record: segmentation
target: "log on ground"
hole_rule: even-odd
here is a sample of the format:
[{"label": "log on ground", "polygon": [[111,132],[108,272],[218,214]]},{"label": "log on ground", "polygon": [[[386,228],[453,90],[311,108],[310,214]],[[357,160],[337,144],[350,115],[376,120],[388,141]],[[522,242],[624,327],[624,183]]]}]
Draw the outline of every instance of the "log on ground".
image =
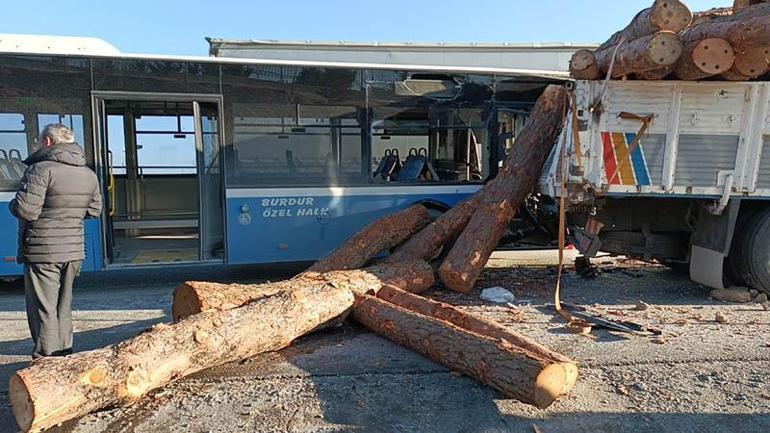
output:
[{"label": "log on ground", "polygon": [[479,194],[474,194],[440,216],[399,247],[395,251],[385,262],[390,263],[417,260],[432,260],[463,231],[479,203]]},{"label": "log on ground", "polygon": [[431,222],[431,217],[426,207],[418,204],[376,220],[362,229],[329,255],[319,260],[307,270],[311,272],[321,273],[336,270],[358,269],[363,266],[372,258],[378,254],[401,243]]},{"label": "log on ground", "polygon": [[451,369],[467,375],[499,391],[505,396],[545,409],[562,395],[568,375],[562,365],[504,341],[479,334],[459,327],[448,322],[414,312],[373,296],[357,296],[353,316],[356,320],[371,330],[403,346],[411,349]]},{"label": "log on ground", "polygon": [[442,283],[453,290],[469,294],[479,274],[504,234],[510,221],[515,215],[519,205],[534,188],[547,158],[550,153],[561,130],[567,105],[568,95],[564,87],[552,85],[547,87],[536,103],[535,107],[514,143],[514,151],[508,156],[496,177],[484,187],[480,193],[479,204],[465,228],[438,269]]},{"label": "log on ground", "polygon": [[689,42],[685,44],[683,52],[674,70],[674,75],[678,78],[684,80],[698,80],[720,74],[729,70],[733,65],[735,58],[735,54],[731,46],[726,40],[717,38],[709,38],[707,39]]},{"label": "log on ground", "polygon": [[308,273],[299,278],[271,283],[248,285],[190,281],[179,286],[174,290],[172,311],[173,319],[179,321],[201,312],[216,310],[221,311],[239,307],[255,300],[281,292],[289,292],[306,284],[314,284],[327,280],[334,283],[347,285],[346,281],[353,279],[357,281],[368,280],[368,290],[378,291],[383,285],[393,285],[414,293],[420,293],[430,288],[434,283],[434,270],[428,263],[420,260],[414,260],[407,263],[392,263],[372,266],[361,270],[343,271],[335,271],[323,274],[314,274]]},{"label": "log on ground", "polygon": [[[612,77],[619,77],[661,68],[675,64],[682,53],[682,42],[676,33],[668,31],[662,31],[651,35],[647,36],[622,44],[616,52],[615,47],[595,52],[596,60],[602,75],[606,75],[612,66]],[[612,64],[613,56],[615,57],[614,65]]]},{"label": "log on ground", "polygon": [[663,30],[678,32],[683,30],[691,24],[693,15],[689,8],[683,2],[676,0],[656,0],[652,6],[639,12],[624,29],[619,31],[614,34],[597,49],[604,50],[617,45],[623,42],[627,43],[642,37],[648,36]]},{"label": "log on ground", "polygon": [[574,361],[563,355],[553,351],[526,337],[510,330],[496,323],[465,313],[450,305],[409,293],[397,287],[386,285],[377,292],[376,297],[414,312],[448,322],[465,330],[510,343],[551,361],[562,365],[565,370],[566,376],[565,388],[562,390],[562,394],[567,394],[574,386],[578,378],[578,367]]},{"label": "log on ground", "polygon": [[[10,379],[9,396],[17,422],[23,431],[43,429],[105,407],[130,404],[151,390],[198,371],[226,363],[241,360],[263,352],[277,350],[287,346],[295,339],[347,312],[354,302],[353,294],[349,288],[325,280],[293,290],[265,296],[245,306],[225,311],[204,312],[172,325],[160,324],[131,339],[109,347],[80,353],[67,357],[46,358],[16,372]],[[364,293],[369,287],[369,279],[339,281]]]}]

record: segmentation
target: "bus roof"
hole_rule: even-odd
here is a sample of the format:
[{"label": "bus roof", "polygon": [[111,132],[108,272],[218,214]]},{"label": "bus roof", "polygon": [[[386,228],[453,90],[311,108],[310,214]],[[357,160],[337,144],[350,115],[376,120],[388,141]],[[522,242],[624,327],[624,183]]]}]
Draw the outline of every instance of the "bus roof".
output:
[{"label": "bus roof", "polygon": [[430,72],[493,74],[524,78],[541,78],[560,81],[570,80],[568,72],[559,70],[479,66],[455,65],[432,65],[407,63],[355,62],[341,61],[274,59],[238,57],[186,56],[123,53],[105,41],[97,38],[58,36],[7,34],[0,34],[0,54],[43,55],[57,55],[81,57],[181,62],[226,64],[306,66],[311,67],[379,69],[390,70],[416,70]]}]

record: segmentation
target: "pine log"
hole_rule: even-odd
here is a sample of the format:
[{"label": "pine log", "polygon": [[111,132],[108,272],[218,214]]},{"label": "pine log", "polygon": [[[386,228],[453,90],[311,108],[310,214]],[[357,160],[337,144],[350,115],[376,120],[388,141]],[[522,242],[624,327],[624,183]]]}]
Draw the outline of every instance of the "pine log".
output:
[{"label": "pine log", "polygon": [[458,204],[437,218],[427,226],[400,246],[394,252],[385,262],[390,263],[403,261],[422,260],[428,261],[433,259],[449,244],[458,237],[469,221],[479,202],[479,197],[477,193]]},{"label": "pine log", "polygon": [[565,388],[562,390],[562,394],[567,394],[576,384],[578,377],[578,367],[574,361],[537,343],[494,322],[482,319],[466,313],[450,305],[438,302],[416,295],[412,294],[393,286],[385,285],[377,292],[376,297],[398,306],[414,312],[448,322],[463,329],[512,344],[551,361],[562,365],[566,374]]},{"label": "pine log", "polygon": [[356,320],[371,330],[403,346],[411,349],[451,369],[467,375],[497,390],[507,397],[516,399],[540,408],[546,408],[562,395],[568,375],[562,365],[511,344],[506,341],[488,337],[459,327],[448,322],[414,312],[369,295],[357,296],[353,316]]},{"label": "pine log", "polygon": [[671,75],[673,72],[675,65],[670,65],[665,67],[648,71],[640,72],[634,74],[635,78],[642,80],[653,81],[658,80],[662,80]]},{"label": "pine log", "polygon": [[515,215],[519,205],[534,188],[545,163],[561,130],[567,106],[568,94],[562,86],[551,85],[547,87],[536,103],[532,112],[514,143],[515,151],[508,156],[497,176],[484,187],[480,194],[479,204],[473,215],[439,268],[439,276],[446,286],[453,290],[465,293],[470,293],[479,274],[506,231],[509,222]]},{"label": "pine log", "polygon": [[585,49],[581,49],[573,53],[569,65],[569,69],[572,77],[579,80],[594,80],[600,78],[600,70],[593,51]]},{"label": "pine log", "polygon": [[675,32],[680,32],[689,26],[692,21],[693,15],[689,8],[683,3],[677,0],[656,0],[651,7],[640,11],[624,29],[615,33],[597,49],[597,51],[609,49],[623,42],[628,43],[632,41],[658,32],[664,30]]},{"label": "pine log", "polygon": [[677,34],[669,31],[663,31],[647,36],[622,44],[618,50],[616,56],[614,47],[604,50],[596,51],[595,56],[602,76],[607,74],[612,63],[613,55],[615,55],[615,62],[612,66],[612,77],[619,77],[661,68],[676,63],[682,53],[682,43]]},{"label": "pine log", "polygon": [[382,252],[399,244],[424,227],[431,221],[431,216],[425,206],[417,204],[403,210],[378,219],[362,229],[329,255],[319,260],[307,270],[311,272],[321,273],[336,270],[358,269],[365,265],[370,259]]},{"label": "pine log", "polygon": [[727,71],[722,73],[721,77],[730,81],[745,81],[753,79],[765,74],[770,70],[770,47],[758,47],[745,52],[736,52],[733,66]]},{"label": "pine log", "polygon": [[677,78],[684,80],[698,80],[723,73],[731,68],[734,62],[735,54],[729,43],[725,39],[712,38],[685,43],[683,53],[676,65],[674,73]]},{"label": "pine log", "polygon": [[685,45],[706,39],[715,38],[726,40],[736,52],[745,52],[758,47],[770,46],[770,3],[762,3],[744,9],[727,16],[713,18],[692,26],[680,34]]},{"label": "pine log", "polygon": [[343,281],[332,281],[327,277],[315,284],[263,297],[245,306],[229,310],[204,312],[172,325],[160,324],[129,340],[109,347],[76,354],[72,356],[46,358],[16,372],[10,379],[9,396],[17,422],[23,431],[45,429],[67,420],[109,406],[130,404],[151,390],[180,378],[204,369],[286,347],[296,338],[345,313],[354,303],[353,290],[365,292],[371,287],[370,278],[347,278]]},{"label": "pine log", "polygon": [[693,17],[692,26],[698,25],[712,20],[716,18],[724,17],[732,15],[734,11],[732,7],[722,7],[718,8],[713,8],[705,11],[693,13]]},{"label": "pine log", "polygon": [[376,265],[362,270],[350,271],[334,271],[324,274],[305,274],[299,278],[272,283],[248,285],[238,284],[225,284],[189,281],[179,286],[173,292],[172,314],[174,321],[180,321],[200,312],[216,310],[221,311],[239,307],[255,300],[282,292],[289,292],[308,283],[316,285],[318,281],[329,280],[337,284],[351,278],[368,280],[370,290],[378,291],[382,285],[392,285],[414,293],[420,293],[430,288],[434,282],[434,270],[428,263],[421,260],[414,260],[409,263],[393,263],[386,265]]},{"label": "pine log", "polygon": [[739,11],[747,8],[751,6],[756,5],[767,2],[769,0],[734,0],[733,7],[734,11]]}]

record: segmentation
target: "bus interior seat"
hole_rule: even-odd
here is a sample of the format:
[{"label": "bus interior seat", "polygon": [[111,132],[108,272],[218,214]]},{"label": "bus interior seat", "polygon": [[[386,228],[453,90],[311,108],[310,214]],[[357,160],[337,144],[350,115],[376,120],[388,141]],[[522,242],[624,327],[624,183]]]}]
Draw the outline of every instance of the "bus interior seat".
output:
[{"label": "bus interior seat", "polygon": [[17,179],[15,175],[15,169],[12,168],[12,164],[8,157],[8,153],[5,149],[0,149],[0,178],[5,182],[11,182]]},{"label": "bus interior seat", "polygon": [[399,155],[398,150],[394,148],[389,150],[386,149],[377,169],[374,173],[375,178],[381,177],[382,179],[387,181],[394,180],[398,177],[399,172],[401,171],[402,165]]},{"label": "bus interior seat", "polygon": [[27,167],[24,163],[21,154],[20,150],[16,149],[11,149],[8,153],[8,159],[10,164],[15,171],[19,180],[23,176],[25,172]]},{"label": "bus interior seat", "polygon": [[398,175],[398,181],[405,181],[432,180],[439,180],[433,176],[434,171],[427,156],[427,149],[423,148],[418,149],[414,148],[411,148],[404,164],[403,168]]}]

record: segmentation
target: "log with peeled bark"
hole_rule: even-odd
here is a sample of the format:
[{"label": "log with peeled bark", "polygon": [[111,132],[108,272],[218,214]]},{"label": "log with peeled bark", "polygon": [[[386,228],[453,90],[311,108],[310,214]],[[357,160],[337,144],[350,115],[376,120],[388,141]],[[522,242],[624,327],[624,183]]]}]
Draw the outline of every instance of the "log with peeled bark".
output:
[{"label": "log with peeled bark", "polygon": [[503,340],[486,336],[457,326],[449,322],[415,312],[370,295],[357,295],[353,316],[358,322],[377,333],[403,346],[411,349],[451,369],[467,375],[497,390],[507,397],[516,399],[540,408],[547,408],[566,390],[567,374],[562,364],[538,355]]},{"label": "log with peeled bark", "polygon": [[686,43],[682,54],[674,69],[674,75],[678,78],[684,80],[697,80],[718,75],[731,69],[735,59],[735,54],[731,46],[726,40],[717,38],[706,39],[688,42]]},{"label": "log with peeled bark", "polygon": [[[668,31],[662,31],[620,45],[616,55],[614,47],[604,50],[600,50],[595,53],[595,58],[602,76],[606,75],[612,65],[612,77],[620,77],[661,68],[675,64],[682,53],[682,42],[676,33]],[[611,64],[615,56],[614,64]]]},{"label": "log with peeled bark", "polygon": [[385,285],[377,292],[376,297],[411,311],[437,319],[446,321],[466,330],[496,339],[505,341],[513,345],[526,350],[560,365],[564,368],[566,376],[565,386],[561,394],[567,394],[576,384],[578,377],[578,367],[574,361],[535,342],[496,323],[467,314],[452,306],[409,293],[397,287]]},{"label": "log with peeled bark", "polygon": [[356,269],[362,267],[372,258],[382,252],[399,244],[424,227],[431,221],[431,216],[425,206],[418,204],[403,210],[378,219],[362,229],[329,255],[320,259],[308,269],[308,272],[321,273],[336,270]]},{"label": "log with peeled bark", "polygon": [[689,8],[683,2],[676,0],[656,0],[652,6],[639,12],[625,28],[615,33],[597,49],[597,51],[609,49],[623,42],[628,43],[639,38],[651,35],[660,31],[665,30],[675,32],[681,31],[688,27],[691,23],[693,15]]},{"label": "log with peeled bark", "polygon": [[469,221],[479,202],[479,194],[475,194],[445,212],[407,241],[396,249],[394,253],[386,259],[385,263],[391,263],[403,261],[421,260],[430,261],[440,254],[441,250],[458,237]]},{"label": "log with peeled bark", "polygon": [[681,38],[686,45],[697,41],[712,38],[725,39],[736,52],[745,52],[753,48],[770,46],[770,3],[763,3],[748,7],[727,16],[717,16],[694,25],[681,33]]},{"label": "log with peeled bark", "polygon": [[187,282],[174,289],[172,312],[174,321],[180,321],[200,312],[216,310],[221,311],[239,307],[255,300],[281,292],[289,292],[299,287],[303,287],[306,281],[312,284],[326,280],[338,285],[347,285],[346,281],[353,279],[357,281],[368,281],[369,290],[377,291],[384,285],[395,286],[414,293],[420,293],[430,288],[434,283],[434,270],[427,262],[420,260],[413,260],[408,263],[391,263],[372,266],[361,270],[345,271],[334,271],[323,274],[306,273],[299,278],[271,283],[246,285],[242,284],[223,284],[207,282]]},{"label": "log with peeled bark", "polygon": [[582,49],[575,52],[570,59],[569,68],[572,78],[580,80],[594,80],[600,78],[600,70],[593,51],[586,49]]},{"label": "log with peeled bark", "polygon": [[770,47],[759,47],[743,52],[736,52],[733,66],[727,71],[721,74],[721,78],[731,81],[745,81],[753,79],[765,74],[770,70]]},{"label": "log with peeled bark", "polygon": [[568,93],[562,86],[550,85],[543,92],[514,143],[514,151],[507,157],[495,178],[486,185],[479,194],[479,203],[471,218],[439,268],[439,275],[443,283],[452,290],[469,294],[479,274],[504,234],[510,221],[515,215],[519,205],[533,189],[562,128],[568,101]]},{"label": "log with peeled bark", "polygon": [[42,359],[15,373],[10,379],[9,396],[17,422],[23,431],[43,429],[105,407],[130,404],[151,390],[198,371],[226,363],[241,360],[263,352],[277,350],[287,346],[295,339],[347,312],[354,303],[353,291],[365,292],[372,287],[371,277],[347,278],[342,281],[330,280],[328,275],[312,284],[305,281],[294,290],[267,295],[241,307],[224,311],[203,312],[173,325],[162,324],[119,344],[66,357],[54,357]]}]

